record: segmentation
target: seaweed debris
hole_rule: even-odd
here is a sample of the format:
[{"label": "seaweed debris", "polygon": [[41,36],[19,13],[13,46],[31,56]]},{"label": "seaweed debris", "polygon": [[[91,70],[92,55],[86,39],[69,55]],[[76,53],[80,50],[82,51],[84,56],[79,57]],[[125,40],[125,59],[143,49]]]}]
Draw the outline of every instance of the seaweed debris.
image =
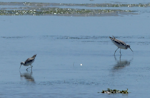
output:
[{"label": "seaweed debris", "polygon": [[[131,5],[117,4],[108,4],[110,3],[102,4],[82,4],[58,3],[49,3],[27,2],[0,2],[0,16],[21,16],[25,15],[40,16],[79,16],[83,17],[92,16],[114,16],[134,15],[138,15],[139,13],[139,11],[130,9],[125,9],[119,8],[124,6],[133,7],[138,5],[129,4]],[[146,4],[148,5],[139,5],[142,6],[150,6],[150,4]],[[113,6],[114,7],[119,7],[116,9],[110,8]],[[90,7],[97,7],[96,9]],[[101,8],[102,7],[107,7],[105,8]],[[99,6],[100,8],[98,8]]]},{"label": "seaweed debris", "polygon": [[[128,94],[129,93],[127,88],[127,90],[120,90],[112,89],[108,88],[107,90],[102,90],[101,94],[102,93],[113,94],[119,93],[124,94]],[[99,91],[98,93],[100,93]]]}]

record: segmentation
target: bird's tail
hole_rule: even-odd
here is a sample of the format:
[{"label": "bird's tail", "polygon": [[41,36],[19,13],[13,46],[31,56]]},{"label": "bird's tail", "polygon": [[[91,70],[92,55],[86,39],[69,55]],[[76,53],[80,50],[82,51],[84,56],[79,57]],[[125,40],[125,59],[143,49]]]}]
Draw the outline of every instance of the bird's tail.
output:
[{"label": "bird's tail", "polygon": [[109,36],[110,39],[113,40],[113,38]]},{"label": "bird's tail", "polygon": [[116,39],[115,38],[114,35],[113,37],[108,37],[112,40]]},{"label": "bird's tail", "polygon": [[32,58],[35,58],[36,57],[36,53],[35,56],[34,54]]},{"label": "bird's tail", "polygon": [[114,35],[113,38],[115,39]]}]

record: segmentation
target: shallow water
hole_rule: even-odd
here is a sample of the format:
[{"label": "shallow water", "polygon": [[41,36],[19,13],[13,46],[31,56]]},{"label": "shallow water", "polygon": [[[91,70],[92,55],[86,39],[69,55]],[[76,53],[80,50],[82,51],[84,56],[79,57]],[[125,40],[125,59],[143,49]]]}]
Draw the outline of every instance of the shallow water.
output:
[{"label": "shallow water", "polygon": [[[23,98],[34,98],[32,97],[41,98],[48,98],[52,97],[57,98],[64,98],[68,97],[73,98],[100,98],[98,97],[109,98],[107,97],[115,98],[126,97],[131,98],[135,97],[138,98],[145,97],[145,98],[150,96],[149,91],[149,85],[150,77],[149,73],[150,69],[149,65],[150,45],[150,35],[149,31],[150,15],[148,11],[149,7],[145,8],[141,8],[137,7],[132,9],[137,11],[136,15],[128,14],[119,14],[116,16],[111,15],[109,16],[94,16],[88,17],[82,16],[78,17],[74,16],[31,16],[27,15],[17,16],[1,16],[0,21],[1,21],[0,46],[1,44],[0,53],[1,66],[0,73],[1,78],[0,85],[1,86],[0,93],[0,97],[5,98],[11,98],[13,97],[18,98],[22,97]],[[133,53],[129,50],[122,50],[122,56],[120,56],[119,51],[117,51],[116,56],[113,55],[115,50],[117,47],[110,41],[109,36],[113,36],[129,44],[134,52]],[[19,69],[21,61],[25,61],[29,57],[34,56],[32,55],[37,54],[32,70],[26,71],[26,67],[22,66],[20,70]],[[107,88],[125,90],[128,88],[129,93],[128,95],[120,94],[105,94],[97,93],[107,89]]]}]

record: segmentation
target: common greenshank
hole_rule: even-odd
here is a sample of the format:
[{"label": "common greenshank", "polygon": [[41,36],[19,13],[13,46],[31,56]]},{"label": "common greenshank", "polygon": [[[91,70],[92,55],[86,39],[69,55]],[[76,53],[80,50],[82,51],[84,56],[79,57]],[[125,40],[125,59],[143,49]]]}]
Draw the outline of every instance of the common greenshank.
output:
[{"label": "common greenshank", "polygon": [[115,51],[114,54],[114,56],[116,52],[120,47],[120,55],[121,53],[121,49],[128,49],[129,48],[133,53],[133,51],[130,47],[130,45],[128,45],[124,42],[120,40],[116,39],[113,35],[113,37],[109,37],[114,44],[118,47]]},{"label": "common greenshank", "polygon": [[[31,65],[34,61],[36,56],[36,54],[34,55],[30,58],[29,58],[24,62],[19,63],[21,64],[20,67],[21,69],[21,65],[28,66],[30,65],[32,69],[33,66]],[[28,70],[28,69],[29,68],[25,69]]]}]

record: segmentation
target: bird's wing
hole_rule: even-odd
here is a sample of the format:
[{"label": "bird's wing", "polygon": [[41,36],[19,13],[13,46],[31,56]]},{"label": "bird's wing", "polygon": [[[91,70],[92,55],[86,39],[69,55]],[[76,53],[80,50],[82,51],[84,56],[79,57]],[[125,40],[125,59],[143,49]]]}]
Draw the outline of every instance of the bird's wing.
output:
[{"label": "bird's wing", "polygon": [[31,62],[35,59],[33,58],[28,58],[25,62],[25,63],[27,62]]},{"label": "bird's wing", "polygon": [[113,37],[109,37],[111,40],[117,43],[122,45],[126,45],[126,43],[122,41],[115,38],[116,37],[111,38]]},{"label": "bird's wing", "polygon": [[120,40],[116,39],[114,39],[115,42],[122,45],[126,45],[126,43]]}]

